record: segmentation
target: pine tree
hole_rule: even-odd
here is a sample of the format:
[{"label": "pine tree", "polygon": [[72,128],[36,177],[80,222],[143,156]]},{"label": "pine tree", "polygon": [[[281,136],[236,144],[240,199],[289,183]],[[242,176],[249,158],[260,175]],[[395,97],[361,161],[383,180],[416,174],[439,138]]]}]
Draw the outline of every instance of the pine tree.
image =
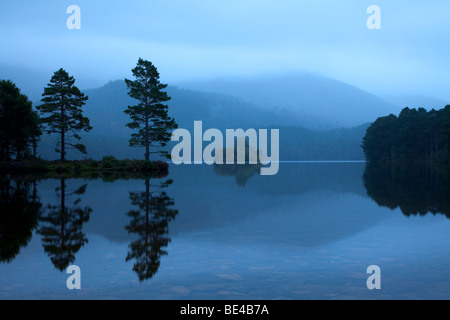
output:
[{"label": "pine tree", "polygon": [[60,138],[56,146],[56,152],[61,154],[61,161],[65,161],[65,156],[68,149],[75,149],[86,155],[86,147],[80,143],[73,143],[72,137],[77,141],[82,140],[79,134],[83,129],[86,133],[91,130],[90,122],[88,118],[83,116],[81,107],[83,106],[88,98],[74,85],[75,81],[74,77],[71,76],[62,68],[54,73],[48,85],[44,90],[42,101],[44,103],[38,107],[42,115],[47,115],[41,119],[46,126],[46,132],[49,134],[54,133],[58,134]]},{"label": "pine tree", "polygon": [[0,160],[5,161],[11,160],[11,155],[16,154],[16,159],[26,158],[30,153],[29,149],[34,139],[37,143],[41,134],[38,127],[39,120],[32,108],[32,104],[26,95],[22,94],[13,82],[8,80],[0,80]]},{"label": "pine tree", "polygon": [[168,156],[168,153],[160,149],[155,151],[150,151],[150,147],[165,147],[170,140],[171,136],[170,130],[177,128],[177,125],[174,120],[168,116],[168,106],[163,104],[171,99],[163,89],[167,88],[167,84],[161,84],[159,78],[159,74],[156,67],[150,62],[139,58],[137,65],[132,71],[135,81],[125,79],[129,92],[129,96],[139,101],[137,105],[128,107],[124,112],[131,117],[131,122],[127,124],[128,127],[138,131],[132,134],[130,141],[129,139],[130,146],[137,147],[145,147],[145,159],[150,160],[150,154],[159,153]]}]

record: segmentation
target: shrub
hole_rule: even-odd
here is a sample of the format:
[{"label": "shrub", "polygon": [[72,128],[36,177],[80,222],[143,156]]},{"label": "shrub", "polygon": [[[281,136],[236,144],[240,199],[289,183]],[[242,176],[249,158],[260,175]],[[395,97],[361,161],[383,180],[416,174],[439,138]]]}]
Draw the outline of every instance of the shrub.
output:
[{"label": "shrub", "polygon": [[104,156],[102,160],[102,167],[105,169],[113,169],[117,167],[118,165],[118,160],[113,156]]}]

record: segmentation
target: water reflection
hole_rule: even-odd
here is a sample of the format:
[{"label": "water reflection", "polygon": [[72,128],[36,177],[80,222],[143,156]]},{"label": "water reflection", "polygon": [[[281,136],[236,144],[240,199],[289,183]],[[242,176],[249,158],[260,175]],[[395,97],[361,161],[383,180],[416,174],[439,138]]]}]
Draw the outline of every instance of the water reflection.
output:
[{"label": "water reflection", "polygon": [[[111,241],[123,243],[127,252],[120,255],[141,282],[155,276],[170,248],[170,238],[181,237],[192,234],[203,239],[233,243],[249,242],[282,246],[312,247],[347,238],[380,222],[386,215],[378,214],[384,211],[367,199],[368,194],[380,207],[400,208],[406,216],[443,213],[450,218],[450,189],[449,174],[443,167],[417,166],[378,166],[370,164],[340,164],[292,164],[283,166],[277,176],[265,177],[259,175],[260,166],[244,165],[173,167],[170,174],[178,182],[167,189],[171,182],[166,173],[149,177],[107,177],[101,181],[97,179],[84,183],[79,180],[54,179],[35,182],[31,179],[18,180],[8,179],[0,180],[0,262],[12,262],[29,242],[34,230],[38,232],[38,248],[42,245],[46,254],[42,256],[48,264],[47,254],[57,270],[63,270],[74,261],[80,250],[88,242],[87,235],[99,235]],[[183,208],[183,215],[178,216],[174,198],[178,208]],[[232,176],[231,180],[217,176]],[[364,187],[360,181],[363,174]]]},{"label": "water reflection", "polygon": [[141,282],[151,278],[156,274],[159,268],[162,256],[167,254],[166,248],[171,240],[168,236],[169,230],[169,222],[175,219],[178,211],[173,209],[174,201],[164,190],[174,181],[168,180],[161,182],[157,179],[151,179],[147,178],[145,181],[145,191],[141,192],[130,192],[129,198],[130,198],[132,205],[137,208],[126,213],[131,219],[129,225],[125,227],[128,233],[136,235],[137,239],[133,241],[129,244],[129,251],[126,258],[126,261],[134,260],[133,270],[138,276]]},{"label": "water reflection", "polygon": [[39,227],[38,232],[42,237],[42,246],[56,268],[61,271],[65,270],[71,263],[75,261],[75,255],[88,241],[86,235],[82,232],[83,224],[89,221],[91,211],[93,210],[89,207],[82,208],[80,205],[81,200],[80,196],[86,192],[87,184],[82,185],[77,189],[73,191],[68,190],[64,178],[60,178],[60,186],[55,189],[57,196],[60,201],[59,205],[49,205],[44,209],[42,214],[39,218]]},{"label": "water reflection", "polygon": [[33,231],[36,227],[42,205],[39,200],[37,193],[36,182],[23,180],[24,181],[12,181],[9,179],[0,180],[0,262],[9,262],[13,261],[20,251],[20,249],[26,247],[31,239]]},{"label": "water reflection", "polygon": [[260,164],[241,164],[243,165],[235,164],[225,164],[219,165],[215,163],[214,168],[215,173],[220,176],[231,176],[235,177],[235,181],[238,186],[244,187],[250,178],[255,175],[259,175],[261,166]]},{"label": "water reflection", "polygon": [[[222,158],[215,158],[216,162],[214,165],[214,172],[220,176],[234,176],[236,184],[241,187],[244,187],[250,178],[255,175],[260,173],[261,166],[261,160],[256,148],[252,148],[249,144],[249,142],[241,137],[235,139],[237,148],[231,149],[222,149],[218,151]],[[244,154],[244,164],[227,164],[227,156],[230,152],[234,153],[233,157],[237,162],[240,154]],[[255,164],[250,164],[250,161],[254,161]],[[224,164],[217,164],[217,162],[222,163]]]},{"label": "water reflection", "polygon": [[450,188],[449,171],[447,167],[440,166],[420,165],[382,165],[370,163],[372,164],[367,164],[363,178],[367,193],[378,205],[394,209],[399,207],[405,216],[433,214],[443,214],[450,219]]}]

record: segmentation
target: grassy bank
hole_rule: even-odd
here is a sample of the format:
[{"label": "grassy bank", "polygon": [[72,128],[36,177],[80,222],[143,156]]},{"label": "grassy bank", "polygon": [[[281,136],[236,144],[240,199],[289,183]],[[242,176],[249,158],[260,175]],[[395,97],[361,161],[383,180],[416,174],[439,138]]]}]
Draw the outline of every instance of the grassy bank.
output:
[{"label": "grassy bank", "polygon": [[67,161],[63,162],[58,161],[36,160],[11,161],[7,162],[0,162],[0,173],[10,175],[23,175],[30,174],[48,177],[56,176],[79,177],[90,177],[119,176],[130,177],[130,176],[141,177],[146,176],[163,177],[168,174],[168,164],[163,161],[132,160],[128,159],[124,160],[119,160],[111,156],[109,157],[104,157],[101,161],[93,160]]}]

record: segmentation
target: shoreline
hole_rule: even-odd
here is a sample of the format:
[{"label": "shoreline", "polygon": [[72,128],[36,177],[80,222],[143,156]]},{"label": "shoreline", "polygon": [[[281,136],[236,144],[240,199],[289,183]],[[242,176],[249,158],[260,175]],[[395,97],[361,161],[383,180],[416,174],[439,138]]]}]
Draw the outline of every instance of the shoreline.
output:
[{"label": "shoreline", "polygon": [[164,161],[152,161],[131,159],[119,160],[113,157],[105,157],[101,160],[69,160],[62,162],[59,160],[23,160],[19,161],[15,160],[7,162],[0,162],[0,175],[14,177],[27,175],[50,178],[55,177],[84,177],[88,178],[121,177],[127,178],[138,177],[164,177],[168,175],[169,164]]}]

